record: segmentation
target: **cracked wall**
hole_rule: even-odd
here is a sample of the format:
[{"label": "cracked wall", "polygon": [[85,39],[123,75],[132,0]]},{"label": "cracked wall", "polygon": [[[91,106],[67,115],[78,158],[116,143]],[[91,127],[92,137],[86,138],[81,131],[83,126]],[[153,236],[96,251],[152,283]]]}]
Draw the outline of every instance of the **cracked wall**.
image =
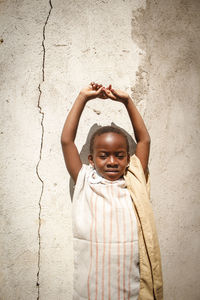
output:
[{"label": "cracked wall", "polygon": [[38,99],[38,104],[39,112],[41,115],[41,127],[42,131],[41,136],[41,140],[40,153],[39,160],[36,167],[36,172],[38,177],[42,184],[41,193],[38,204],[39,205],[39,209],[38,220],[39,218],[38,225],[38,263],[37,280],[36,284],[38,291],[37,300],[41,299],[40,298],[40,267],[41,261],[40,263],[41,245],[41,234],[40,232],[42,219],[41,221],[41,208],[42,210],[41,202],[43,194],[44,188],[44,182],[40,176],[39,173],[39,165],[42,158],[43,141],[44,137],[44,123],[43,125],[44,117],[44,113],[42,110],[41,104],[42,90],[42,83],[44,83],[45,79],[45,66],[46,50],[45,46],[46,30],[46,26],[47,26],[50,15],[53,8],[51,1],[52,0],[49,0],[49,6],[50,6],[48,14],[45,22],[43,28],[43,35],[42,46],[43,50],[42,69],[42,80],[38,87],[39,94]]},{"label": "cracked wall", "polygon": [[[159,235],[163,264],[165,300],[197,300],[200,293],[197,279],[200,272],[199,252],[200,248],[198,235],[199,229],[199,139],[199,74],[200,68],[199,53],[199,2],[194,0],[156,1],[129,0],[83,1],[41,1],[9,1],[0,0],[0,19],[0,56],[1,116],[1,194],[0,299],[5,300],[27,299],[60,300],[72,299],[72,283],[73,263],[71,224],[71,205],[69,179],[64,163],[60,142],[61,131],[67,114],[80,89],[90,81],[98,81],[106,85],[112,82],[114,86],[124,89],[130,93],[146,122],[152,141],[150,160],[151,184],[151,199],[154,209]],[[81,151],[91,127],[95,124],[105,125],[113,121],[131,134],[133,133],[127,114],[118,102],[114,104],[106,99],[103,105],[98,99],[88,103],[81,119],[77,139],[78,147]],[[87,147],[83,147],[83,155],[86,155]]]}]

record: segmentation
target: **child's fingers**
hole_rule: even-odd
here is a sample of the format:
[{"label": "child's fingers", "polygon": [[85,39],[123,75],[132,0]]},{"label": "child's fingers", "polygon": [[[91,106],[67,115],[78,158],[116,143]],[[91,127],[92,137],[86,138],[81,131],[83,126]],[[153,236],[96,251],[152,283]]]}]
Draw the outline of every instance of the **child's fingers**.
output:
[{"label": "child's fingers", "polygon": [[91,83],[93,82],[89,83],[89,87],[92,88],[93,87],[93,83]]},{"label": "child's fingers", "polygon": [[112,88],[111,90],[113,94],[116,94],[116,91]]},{"label": "child's fingers", "polygon": [[93,90],[95,90],[97,86],[98,85],[94,82],[91,82],[90,85],[91,85]]},{"label": "child's fingers", "polygon": [[111,91],[107,89],[104,89],[105,94],[110,98],[114,100],[116,100],[115,94],[114,96]]},{"label": "child's fingers", "polygon": [[117,97],[120,95],[117,93],[118,92],[113,89],[111,89],[111,91],[113,94],[114,95]]},{"label": "child's fingers", "polygon": [[102,84],[94,83],[96,82],[91,82],[91,85],[93,90],[98,90],[101,86],[102,88]]},{"label": "child's fingers", "polygon": [[102,86],[98,88],[100,89],[97,90],[97,95],[99,95],[102,91],[104,87]]},{"label": "child's fingers", "polygon": [[109,98],[105,95],[99,95],[99,98],[103,99],[107,99]]},{"label": "child's fingers", "polygon": [[104,91],[103,89],[102,91],[101,98],[103,99],[107,99],[108,97]]}]

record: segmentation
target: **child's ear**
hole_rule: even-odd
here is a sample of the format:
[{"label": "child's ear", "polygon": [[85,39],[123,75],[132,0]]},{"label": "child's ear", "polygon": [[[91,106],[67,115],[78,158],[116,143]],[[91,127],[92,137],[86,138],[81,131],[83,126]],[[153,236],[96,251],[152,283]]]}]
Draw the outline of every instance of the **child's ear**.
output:
[{"label": "child's ear", "polygon": [[128,153],[127,156],[127,161],[129,165],[130,159],[130,153]]},{"label": "child's ear", "polygon": [[94,163],[92,154],[89,154],[88,156],[88,160],[90,164],[94,167]]}]

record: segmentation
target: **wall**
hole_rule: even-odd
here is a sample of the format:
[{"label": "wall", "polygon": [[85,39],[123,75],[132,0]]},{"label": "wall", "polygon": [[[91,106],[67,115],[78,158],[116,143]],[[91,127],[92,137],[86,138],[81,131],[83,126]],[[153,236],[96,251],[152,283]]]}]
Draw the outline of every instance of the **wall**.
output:
[{"label": "wall", "polygon": [[[110,83],[130,93],[146,122],[152,141],[150,161],[151,183],[151,199],[154,209],[160,242],[162,256],[165,300],[198,300],[200,292],[198,281],[200,270],[199,213],[200,209],[199,192],[199,148],[200,114],[199,110],[200,32],[199,10],[200,2],[196,0],[152,1],[133,0],[75,1],[21,1],[0,0],[0,48],[1,138],[1,222],[0,258],[1,262],[0,281],[0,300],[30,299],[57,300],[71,299],[72,289],[73,259],[71,225],[71,200],[69,194],[69,177],[65,168],[60,142],[61,131],[67,114],[80,89],[92,81],[102,82],[105,86]],[[133,133],[127,114],[121,105],[105,99],[103,105],[98,99],[88,103],[80,122],[77,144],[80,151],[85,143],[90,129],[94,124],[108,125],[112,120],[131,134]]]}]

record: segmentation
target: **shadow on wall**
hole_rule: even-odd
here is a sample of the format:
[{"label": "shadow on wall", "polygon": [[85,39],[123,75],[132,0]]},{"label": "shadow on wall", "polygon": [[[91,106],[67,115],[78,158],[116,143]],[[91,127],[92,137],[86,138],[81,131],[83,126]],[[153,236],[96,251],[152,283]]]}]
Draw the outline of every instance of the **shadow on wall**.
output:
[{"label": "shadow on wall", "polygon": [[[90,152],[89,147],[90,149],[90,140],[94,132],[98,130],[99,128],[104,127],[95,123],[90,129],[85,143],[82,148],[80,154],[81,160],[83,164],[89,164],[88,160],[88,156]],[[133,155],[135,153],[136,145],[136,144],[131,135],[126,131],[122,128],[118,126],[114,123],[112,121],[111,126],[118,128],[123,131],[126,135],[128,139],[129,145],[129,151],[130,155]],[[70,185],[70,192],[71,202],[73,198],[74,188],[75,186],[73,181],[70,177],[69,187]]]}]

